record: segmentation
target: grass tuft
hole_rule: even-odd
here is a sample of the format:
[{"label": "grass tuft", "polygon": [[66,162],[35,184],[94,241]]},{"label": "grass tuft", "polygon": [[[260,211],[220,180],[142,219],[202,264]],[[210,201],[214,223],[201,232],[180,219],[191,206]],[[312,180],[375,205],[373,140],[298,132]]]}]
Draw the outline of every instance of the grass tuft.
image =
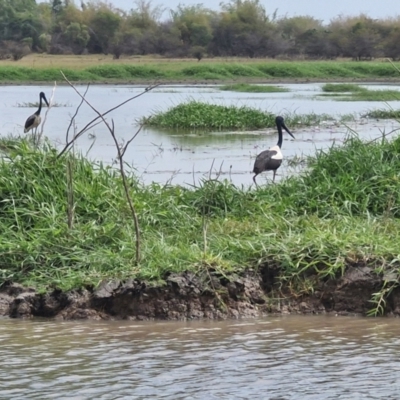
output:
[{"label": "grass tuft", "polygon": [[399,120],[400,118],[400,110],[398,109],[375,109],[377,110],[372,110],[367,113],[363,115],[364,117],[380,119],[395,119]]},{"label": "grass tuft", "polygon": [[[345,101],[393,101],[400,100],[400,91],[394,90],[373,90],[362,87],[354,84],[346,84],[327,84],[322,87],[322,91],[329,93],[330,96],[334,97],[338,100]],[[351,93],[346,95],[343,93]],[[343,94],[342,96],[337,94]]]},{"label": "grass tuft", "polygon": [[275,115],[270,114],[244,106],[241,107],[216,105],[195,101],[190,102],[178,105],[163,113],[155,114],[146,120],[145,124],[149,126],[156,126],[164,128],[181,128],[214,130],[241,129],[259,129],[266,126],[274,126]]},{"label": "grass tuft", "polygon": [[359,86],[359,85],[346,83],[332,84],[328,83],[330,84],[327,84],[323,85],[322,89],[324,92],[333,93],[354,92],[362,91],[366,89]]},{"label": "grass tuft", "polygon": [[[148,126],[153,126],[170,129],[183,128],[193,130],[250,130],[271,127],[275,127],[275,121],[276,115],[271,113],[244,106],[239,107],[235,106],[227,106],[217,105],[196,101],[188,101],[190,102],[180,104],[164,112],[154,114],[149,118],[143,119],[143,123]],[[284,115],[286,122],[288,126],[308,126],[315,125],[327,120],[332,120],[331,116],[324,114],[319,115],[314,113],[300,115],[292,113]]]},{"label": "grass tuft", "polygon": [[267,85],[256,85],[241,83],[236,84],[226,85],[220,87],[220,90],[227,91],[245,92],[254,93],[265,93],[284,92],[288,92],[289,90],[285,88],[277,86]]}]

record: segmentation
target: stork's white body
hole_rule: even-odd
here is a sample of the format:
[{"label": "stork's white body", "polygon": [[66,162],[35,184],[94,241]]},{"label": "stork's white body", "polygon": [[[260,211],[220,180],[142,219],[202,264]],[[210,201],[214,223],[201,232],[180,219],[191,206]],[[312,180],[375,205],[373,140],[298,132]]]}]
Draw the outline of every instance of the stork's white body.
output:
[{"label": "stork's white body", "polygon": [[278,116],[276,119],[276,123],[278,131],[278,143],[274,146],[269,149],[262,152],[257,156],[255,161],[253,171],[254,173],[253,180],[256,185],[256,176],[264,171],[273,171],[273,183],[275,180],[276,170],[281,166],[283,159],[283,155],[281,151],[281,148],[283,140],[282,132],[282,128],[284,128],[286,132],[294,138],[290,131],[286,126],[282,117]]}]

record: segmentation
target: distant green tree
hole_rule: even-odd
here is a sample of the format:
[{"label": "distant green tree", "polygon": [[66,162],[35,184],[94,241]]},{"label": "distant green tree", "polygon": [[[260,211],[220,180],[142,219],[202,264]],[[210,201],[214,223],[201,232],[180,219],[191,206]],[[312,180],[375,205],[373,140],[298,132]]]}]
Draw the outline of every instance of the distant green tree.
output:
[{"label": "distant green tree", "polygon": [[24,39],[31,38],[32,48],[36,48],[39,43],[39,37],[43,31],[43,27],[38,13],[38,9],[35,0],[0,0],[0,40],[10,40],[18,42]]},{"label": "distant green tree", "polygon": [[90,15],[87,25],[89,30],[90,38],[88,46],[92,52],[95,52],[107,54],[110,50],[110,46],[113,41],[115,36],[122,21],[122,18],[119,12],[113,10],[107,7],[107,5],[103,3],[95,4],[90,3],[87,11]]},{"label": "distant green tree", "polygon": [[382,45],[384,53],[386,56],[391,58],[394,60],[399,60],[400,58],[400,25],[399,23],[399,27],[395,27],[385,39]]},{"label": "distant green tree", "polygon": [[215,14],[210,10],[201,5],[189,6],[185,6],[179,5],[176,11],[171,11],[172,21],[177,30],[180,32],[180,38],[185,46],[207,46],[212,38],[211,20]]},{"label": "distant green tree", "polygon": [[65,41],[73,50],[75,54],[81,54],[85,49],[90,37],[87,27],[77,22],[73,22],[69,24],[64,33],[63,33]]},{"label": "distant green tree", "polygon": [[212,49],[213,53],[217,55],[225,55],[254,57],[265,56],[268,48],[268,43],[272,29],[272,25],[269,20],[265,10],[259,0],[233,0],[229,3],[221,3],[222,11],[218,16],[218,20],[214,22]]}]

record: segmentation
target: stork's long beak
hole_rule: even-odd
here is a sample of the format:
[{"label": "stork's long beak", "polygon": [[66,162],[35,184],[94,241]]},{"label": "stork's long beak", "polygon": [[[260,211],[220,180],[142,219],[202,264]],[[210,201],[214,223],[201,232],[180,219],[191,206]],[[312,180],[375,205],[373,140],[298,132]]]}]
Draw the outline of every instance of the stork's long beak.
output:
[{"label": "stork's long beak", "polygon": [[295,138],[288,128],[287,127],[284,122],[282,122],[282,126],[289,135],[294,139],[295,139]]},{"label": "stork's long beak", "polygon": [[45,95],[42,96],[42,97],[45,102],[47,106],[48,108],[49,106],[49,104]]}]

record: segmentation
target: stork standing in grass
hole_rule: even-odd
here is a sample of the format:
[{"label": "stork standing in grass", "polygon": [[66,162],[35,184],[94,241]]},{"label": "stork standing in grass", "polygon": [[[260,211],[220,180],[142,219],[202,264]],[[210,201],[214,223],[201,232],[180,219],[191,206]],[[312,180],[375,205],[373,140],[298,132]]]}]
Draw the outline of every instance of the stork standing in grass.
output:
[{"label": "stork standing in grass", "polygon": [[25,133],[32,129],[35,129],[35,135],[36,133],[37,127],[38,127],[41,121],[41,116],[40,116],[42,105],[42,101],[43,99],[49,108],[49,104],[44,93],[40,91],[39,97],[40,101],[39,102],[39,107],[37,111],[29,117],[28,118],[25,123],[24,132]]},{"label": "stork standing in grass", "polygon": [[254,174],[253,179],[254,183],[257,185],[256,179],[257,175],[265,171],[273,171],[273,183],[275,179],[276,171],[282,163],[283,156],[281,150],[283,140],[283,136],[282,127],[289,134],[294,138],[294,137],[285,124],[283,117],[277,116],[275,120],[278,132],[278,143],[274,146],[269,149],[262,152],[258,155],[255,161],[253,170]]}]

